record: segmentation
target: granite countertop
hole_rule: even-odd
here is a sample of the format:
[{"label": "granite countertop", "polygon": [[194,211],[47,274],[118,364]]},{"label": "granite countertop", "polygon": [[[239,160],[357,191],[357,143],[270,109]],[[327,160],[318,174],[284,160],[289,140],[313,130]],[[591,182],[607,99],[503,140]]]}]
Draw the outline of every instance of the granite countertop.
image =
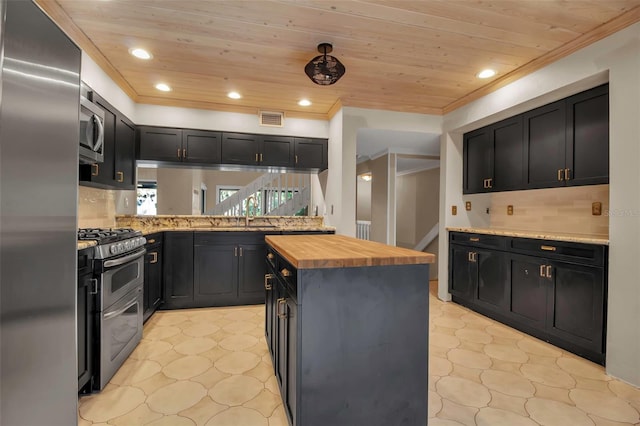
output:
[{"label": "granite countertop", "polygon": [[285,226],[261,226],[260,225],[247,227],[243,226],[236,227],[214,226],[200,227],[196,226],[192,227],[151,226],[135,228],[141,231],[145,236],[153,233],[169,231],[184,231],[207,232],[271,232],[292,231],[335,231],[335,227],[328,227],[324,226],[320,227],[307,227]]},{"label": "granite countertop", "polygon": [[516,237],[537,239],[546,240],[560,241],[584,243],[591,244],[606,245],[610,244],[608,238],[582,234],[560,233],[536,231],[529,231],[511,230],[487,228],[457,227],[447,227],[447,231],[472,233],[492,235]]},{"label": "granite countertop", "polygon": [[95,246],[97,246],[97,242],[92,240],[84,240],[82,241],[77,241],[77,250],[81,250],[87,248]]},{"label": "granite countertop", "polygon": [[269,235],[265,237],[266,242],[295,267],[299,269],[332,268],[372,266],[424,264],[435,263],[435,255],[431,254],[360,239],[338,235]]}]

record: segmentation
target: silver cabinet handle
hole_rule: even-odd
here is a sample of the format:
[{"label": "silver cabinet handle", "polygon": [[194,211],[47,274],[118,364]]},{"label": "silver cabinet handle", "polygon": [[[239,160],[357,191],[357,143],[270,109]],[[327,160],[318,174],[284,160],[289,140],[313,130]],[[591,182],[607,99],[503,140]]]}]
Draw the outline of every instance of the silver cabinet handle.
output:
[{"label": "silver cabinet handle", "polygon": [[272,290],[272,288],[271,279],[273,278],[273,274],[265,274],[264,281],[265,290],[270,291],[268,290]]},{"label": "silver cabinet handle", "polygon": [[277,301],[278,305],[277,314],[278,318],[282,319],[286,319],[287,317],[286,308],[283,313],[282,309],[282,306],[286,306],[286,298],[279,298]]},{"label": "silver cabinet handle", "polygon": [[552,278],[551,273],[552,266],[548,265],[547,267],[546,265],[546,277],[548,278]]}]

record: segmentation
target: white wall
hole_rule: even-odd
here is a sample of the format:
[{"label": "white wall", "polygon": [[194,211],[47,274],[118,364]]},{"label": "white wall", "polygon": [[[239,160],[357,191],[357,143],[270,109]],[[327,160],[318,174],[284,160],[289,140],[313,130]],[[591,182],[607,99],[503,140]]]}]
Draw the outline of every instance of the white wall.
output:
[{"label": "white wall", "polygon": [[[611,211],[609,236],[610,240],[606,369],[608,373],[636,385],[640,385],[640,286],[637,281],[640,271],[640,182],[640,145],[638,139],[640,132],[640,22],[593,44],[449,114],[444,117],[444,131],[441,141],[441,169],[440,253],[439,266],[444,272],[448,263],[446,226],[470,225],[475,226],[487,226],[489,221],[473,208],[473,215],[467,215],[462,207],[465,200],[489,205],[489,197],[481,195],[471,197],[462,195],[462,133],[586,89],[608,80],[610,85],[610,202]],[[446,274],[441,274],[439,282],[439,297],[448,298]],[[458,216],[451,216],[450,208],[458,204]]]},{"label": "white wall", "polygon": [[[394,112],[381,110],[343,107],[330,122],[329,163],[330,172],[327,193],[327,208],[329,212],[333,202],[334,206],[334,214],[327,218],[327,222],[337,227],[337,233],[351,236],[355,236],[356,213],[355,209],[356,191],[356,150],[358,129],[364,128],[433,133],[441,133],[443,117],[423,114]],[[395,226],[390,231],[388,237],[389,241],[395,241]],[[393,212],[388,212],[387,217],[393,218]]]}]

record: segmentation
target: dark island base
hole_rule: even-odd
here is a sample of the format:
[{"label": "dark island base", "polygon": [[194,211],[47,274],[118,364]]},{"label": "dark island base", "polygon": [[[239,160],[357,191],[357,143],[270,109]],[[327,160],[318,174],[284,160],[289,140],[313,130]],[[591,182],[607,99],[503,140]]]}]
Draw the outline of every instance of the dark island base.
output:
[{"label": "dark island base", "polygon": [[298,270],[297,301],[298,309],[296,338],[296,394],[290,401],[296,400],[292,408],[293,425],[302,426],[423,426],[427,424],[428,376],[428,350],[429,264],[412,265]]}]

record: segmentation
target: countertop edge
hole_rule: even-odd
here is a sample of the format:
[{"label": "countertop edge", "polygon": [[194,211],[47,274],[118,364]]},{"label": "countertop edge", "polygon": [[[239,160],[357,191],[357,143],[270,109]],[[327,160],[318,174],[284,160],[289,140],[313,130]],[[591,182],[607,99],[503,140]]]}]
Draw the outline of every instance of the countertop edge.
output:
[{"label": "countertop edge", "polygon": [[452,232],[459,232],[492,235],[514,237],[537,239],[549,241],[561,241],[600,245],[609,245],[609,241],[607,238],[591,236],[585,236],[566,234],[559,234],[543,232],[495,229],[487,228],[459,227],[446,227],[445,230]]},{"label": "countertop edge", "polygon": [[[320,269],[341,268],[360,267],[383,266],[420,265],[427,265],[435,263],[435,255],[428,253],[415,251],[408,249],[402,249],[407,251],[407,255],[400,256],[396,255],[388,255],[372,256],[368,255],[354,256],[329,257],[324,259],[299,257],[285,249],[270,237],[286,237],[286,235],[274,235],[265,237],[267,244],[288,261],[293,266],[298,269]],[[378,245],[385,246],[384,244],[367,241],[365,244],[372,243]],[[389,246],[397,249],[399,247]]]}]

